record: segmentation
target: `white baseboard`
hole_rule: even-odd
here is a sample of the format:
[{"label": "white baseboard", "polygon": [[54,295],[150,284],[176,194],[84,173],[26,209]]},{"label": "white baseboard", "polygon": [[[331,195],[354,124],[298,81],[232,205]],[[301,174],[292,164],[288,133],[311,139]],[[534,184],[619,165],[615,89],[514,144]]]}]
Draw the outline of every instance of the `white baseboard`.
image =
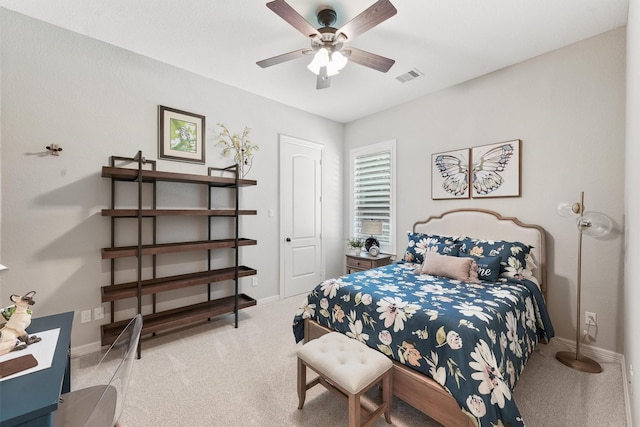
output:
[{"label": "white baseboard", "polygon": [[257,304],[259,304],[259,305],[271,303],[279,301],[282,298],[278,295],[274,295],[274,296],[269,297],[258,300],[257,299]]},{"label": "white baseboard", "polygon": [[101,350],[101,345],[100,341],[96,341],[96,342],[88,344],[82,346],[72,347],[70,353],[72,358],[80,357],[86,355],[97,352]]},{"label": "white baseboard", "polygon": [[622,374],[624,386],[623,387],[625,406],[627,422],[627,427],[632,427],[631,401],[630,400],[631,392],[630,388],[631,384],[627,376],[626,361],[624,355],[622,355]]},{"label": "white baseboard", "polygon": [[[100,351],[102,349],[100,340],[95,342],[91,343],[81,346],[71,347],[71,357],[75,358],[83,356]],[[276,302],[280,300],[280,295],[275,295],[273,296],[257,300],[257,304],[261,305]]]}]

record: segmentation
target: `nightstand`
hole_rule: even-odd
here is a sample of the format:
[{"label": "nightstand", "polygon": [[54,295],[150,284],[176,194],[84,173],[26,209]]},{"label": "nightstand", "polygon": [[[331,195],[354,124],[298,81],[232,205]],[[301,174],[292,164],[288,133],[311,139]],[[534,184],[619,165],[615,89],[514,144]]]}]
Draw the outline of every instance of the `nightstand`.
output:
[{"label": "nightstand", "polygon": [[357,271],[362,271],[390,264],[391,260],[391,255],[387,254],[381,254],[375,257],[367,255],[360,255],[346,254],[346,268],[347,274]]}]

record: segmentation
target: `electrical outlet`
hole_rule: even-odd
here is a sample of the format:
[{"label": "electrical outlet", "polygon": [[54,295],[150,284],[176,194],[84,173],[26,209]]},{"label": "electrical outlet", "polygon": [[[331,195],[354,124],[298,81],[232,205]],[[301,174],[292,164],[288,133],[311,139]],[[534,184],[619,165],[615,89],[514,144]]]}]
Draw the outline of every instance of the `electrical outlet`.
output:
[{"label": "electrical outlet", "polygon": [[103,307],[96,307],[98,308],[94,308],[94,320],[100,320],[104,318],[104,311]]},{"label": "electrical outlet", "polygon": [[597,326],[597,317],[596,313],[590,312],[585,312],[585,323],[588,325],[593,326]]},{"label": "electrical outlet", "polygon": [[91,321],[91,310],[85,310],[81,311],[81,323],[86,323]]},{"label": "electrical outlet", "polygon": [[252,287],[256,287],[258,284],[258,280],[257,276],[253,276],[252,278],[252,282],[251,283]]}]

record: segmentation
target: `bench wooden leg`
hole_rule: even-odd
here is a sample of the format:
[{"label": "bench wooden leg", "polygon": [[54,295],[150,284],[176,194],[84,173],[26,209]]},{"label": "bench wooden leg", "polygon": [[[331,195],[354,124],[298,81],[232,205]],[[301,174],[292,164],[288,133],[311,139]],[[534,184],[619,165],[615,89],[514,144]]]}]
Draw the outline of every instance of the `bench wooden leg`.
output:
[{"label": "bench wooden leg", "polygon": [[306,381],[306,366],[300,358],[298,358],[297,363],[298,367],[297,368],[297,388],[299,400],[299,404],[298,409],[302,409],[305,401],[306,395],[307,386]]},{"label": "bench wooden leg", "polygon": [[360,394],[349,394],[348,398],[349,420],[349,427],[361,427],[361,415]]},{"label": "bench wooden leg", "polygon": [[392,381],[391,370],[384,377],[382,382],[383,390],[383,402],[386,406],[386,410],[384,412],[385,419],[388,424],[392,424],[390,415],[391,407],[393,397],[392,392]]}]

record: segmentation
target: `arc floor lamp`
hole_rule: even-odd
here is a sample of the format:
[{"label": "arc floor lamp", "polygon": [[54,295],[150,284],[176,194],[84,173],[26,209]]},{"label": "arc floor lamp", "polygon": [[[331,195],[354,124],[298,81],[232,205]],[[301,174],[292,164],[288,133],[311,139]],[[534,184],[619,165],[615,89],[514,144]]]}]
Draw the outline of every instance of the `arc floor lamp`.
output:
[{"label": "arc floor lamp", "polygon": [[575,352],[569,351],[561,351],[556,353],[556,358],[562,363],[574,369],[590,373],[598,373],[602,371],[601,367],[596,361],[581,354],[581,287],[582,265],[582,245],[583,235],[585,235],[597,238],[605,236],[610,233],[613,228],[613,222],[607,215],[597,212],[584,211],[584,192],[580,192],[580,201],[573,204],[565,203],[561,203],[558,207],[558,213],[562,216],[566,216],[577,215],[578,243],[578,256],[577,285],[576,296],[577,300],[576,317],[576,348]]}]

